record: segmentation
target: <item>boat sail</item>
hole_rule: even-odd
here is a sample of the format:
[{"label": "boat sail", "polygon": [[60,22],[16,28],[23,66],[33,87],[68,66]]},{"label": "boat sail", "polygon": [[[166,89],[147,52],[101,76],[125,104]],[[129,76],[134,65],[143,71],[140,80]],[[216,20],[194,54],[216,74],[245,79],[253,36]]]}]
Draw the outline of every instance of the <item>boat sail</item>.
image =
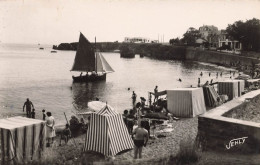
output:
[{"label": "boat sail", "polygon": [[[74,61],[71,71],[74,71],[81,72],[80,76],[74,77],[73,75],[72,77],[75,83],[76,82],[85,82],[92,81],[105,80],[106,78],[106,73],[110,73],[114,71],[110,65],[108,63],[101,53],[96,51],[91,44],[81,32],[80,34],[79,43],[77,49],[76,55]],[[86,75],[82,75],[83,72],[86,72]]]}]

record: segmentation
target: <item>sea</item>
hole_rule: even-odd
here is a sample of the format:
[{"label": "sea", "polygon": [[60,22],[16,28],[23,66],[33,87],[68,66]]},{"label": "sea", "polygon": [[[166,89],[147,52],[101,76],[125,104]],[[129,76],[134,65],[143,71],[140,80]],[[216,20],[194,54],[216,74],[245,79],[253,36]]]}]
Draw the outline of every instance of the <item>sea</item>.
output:
[{"label": "sea", "polygon": [[[160,60],[147,57],[142,58],[138,55],[133,59],[121,58],[119,53],[102,53],[115,72],[108,74],[106,81],[99,82],[79,83],[73,83],[72,79],[72,75],[78,75],[81,73],[70,72],[75,57],[76,51],[57,51],[57,53],[51,53],[52,45],[26,44],[8,44],[0,43],[0,118],[4,118],[14,116],[24,116],[23,105],[28,97],[34,105],[36,112],[36,118],[42,119],[42,109],[51,112],[59,126],[66,123],[65,114],[68,119],[79,112],[84,112],[89,111],[88,102],[95,100],[97,98],[113,107],[117,112],[121,113],[126,109],[132,109],[132,103],[131,97],[134,90],[137,95],[137,101],[140,101],[140,97],[145,97],[148,101],[148,93],[153,91],[156,85],[160,91],[177,88],[194,87],[198,85],[198,78],[200,78],[202,84],[213,79],[213,82],[230,78],[230,71],[238,73],[234,70],[220,66],[204,63],[188,61]],[[222,77],[219,75],[222,71]],[[179,79],[183,80],[180,83]],[[45,49],[38,49],[41,47]]]}]

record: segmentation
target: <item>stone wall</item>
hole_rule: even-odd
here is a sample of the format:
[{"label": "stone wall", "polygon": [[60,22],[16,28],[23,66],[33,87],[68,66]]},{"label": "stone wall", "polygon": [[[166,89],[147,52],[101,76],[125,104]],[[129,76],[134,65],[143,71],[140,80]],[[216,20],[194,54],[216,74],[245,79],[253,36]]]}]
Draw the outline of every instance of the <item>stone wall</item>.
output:
[{"label": "stone wall", "polygon": [[202,62],[211,63],[217,64],[225,66],[230,66],[231,63],[236,63],[240,62],[240,64],[245,65],[252,66],[250,65],[260,63],[260,60],[258,59],[248,57],[237,55],[225,53],[214,51],[210,51],[192,48],[187,48],[185,56],[186,61],[187,60],[198,61]]},{"label": "stone wall", "polygon": [[[207,150],[209,149],[213,150],[217,150],[227,152],[260,153],[260,123],[230,118],[225,117],[222,115],[242,104],[245,100],[249,98],[253,98],[260,94],[260,90],[255,90],[257,91],[252,91],[238,98],[232,100],[214,109],[213,109],[198,117],[198,138],[201,145],[203,149]],[[242,138],[246,137],[244,143],[238,144],[234,146],[229,149],[229,144],[232,139]]]},{"label": "stone wall", "polygon": [[[203,148],[207,150],[207,149],[220,150],[218,151],[230,152],[255,153],[259,153],[260,151],[260,126],[246,125],[240,123],[236,123],[228,121],[210,118],[200,117],[198,119],[198,134],[200,137]],[[244,142],[243,144],[239,144],[234,146],[229,149],[229,144],[232,139],[242,138],[243,137],[247,137]]]}]

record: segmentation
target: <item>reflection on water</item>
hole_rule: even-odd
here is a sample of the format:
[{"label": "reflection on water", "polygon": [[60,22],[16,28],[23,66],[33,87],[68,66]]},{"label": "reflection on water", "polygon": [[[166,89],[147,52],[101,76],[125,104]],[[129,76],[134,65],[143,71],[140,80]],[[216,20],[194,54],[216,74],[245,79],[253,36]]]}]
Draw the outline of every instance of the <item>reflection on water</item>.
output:
[{"label": "reflection on water", "polygon": [[101,93],[99,92],[105,91],[108,86],[104,85],[106,84],[106,81],[99,81],[99,82],[81,83],[73,83],[71,89],[72,89],[73,97],[73,104],[74,108],[78,111],[83,111],[87,110],[88,106],[87,106],[89,101],[97,100],[96,99]]}]

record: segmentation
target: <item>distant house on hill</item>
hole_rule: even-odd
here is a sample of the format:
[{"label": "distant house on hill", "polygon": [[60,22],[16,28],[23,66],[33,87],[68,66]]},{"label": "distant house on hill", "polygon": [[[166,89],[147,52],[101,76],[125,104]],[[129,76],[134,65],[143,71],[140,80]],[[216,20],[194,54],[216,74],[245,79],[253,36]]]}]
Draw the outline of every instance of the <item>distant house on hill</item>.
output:
[{"label": "distant house on hill", "polygon": [[122,42],[129,43],[158,43],[158,40],[152,40],[148,38],[139,37],[135,37],[129,38],[131,37],[125,37],[124,41]]},{"label": "distant house on hill", "polygon": [[218,28],[212,25],[211,26],[209,25],[204,25],[200,27],[199,28],[199,33],[201,34],[201,38],[206,40],[207,42],[208,40],[209,46],[210,47],[215,47],[215,49],[218,45],[218,39],[219,33]]}]

